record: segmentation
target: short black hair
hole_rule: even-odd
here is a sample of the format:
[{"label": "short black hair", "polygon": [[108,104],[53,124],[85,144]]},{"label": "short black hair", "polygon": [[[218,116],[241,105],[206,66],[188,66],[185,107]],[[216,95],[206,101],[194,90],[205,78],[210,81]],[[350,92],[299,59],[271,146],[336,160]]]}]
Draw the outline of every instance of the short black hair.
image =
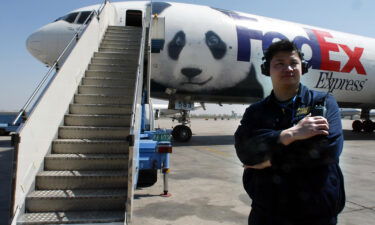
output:
[{"label": "short black hair", "polygon": [[295,51],[297,52],[300,59],[303,60],[303,53],[298,49],[294,43],[286,39],[285,39],[272,43],[264,53],[264,58],[263,58],[268,64],[269,65],[273,57],[279,52],[291,52]]}]

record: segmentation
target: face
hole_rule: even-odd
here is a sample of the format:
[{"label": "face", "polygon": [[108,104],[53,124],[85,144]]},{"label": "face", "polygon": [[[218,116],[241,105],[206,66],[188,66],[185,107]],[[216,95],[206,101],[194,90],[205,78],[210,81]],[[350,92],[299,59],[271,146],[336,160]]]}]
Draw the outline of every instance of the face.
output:
[{"label": "face", "polygon": [[300,80],[302,73],[302,69],[301,60],[298,55],[296,51],[290,52],[279,52],[274,55],[270,63],[270,71],[272,83],[274,88],[286,88],[295,87],[299,85]]}]

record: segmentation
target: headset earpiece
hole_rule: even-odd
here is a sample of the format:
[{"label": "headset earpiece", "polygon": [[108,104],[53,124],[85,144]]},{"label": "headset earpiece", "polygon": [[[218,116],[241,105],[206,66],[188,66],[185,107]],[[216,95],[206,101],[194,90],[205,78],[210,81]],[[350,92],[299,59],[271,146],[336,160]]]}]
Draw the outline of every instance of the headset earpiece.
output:
[{"label": "headset earpiece", "polygon": [[298,53],[300,57],[302,62],[301,63],[302,71],[302,75],[308,72],[308,70],[310,66],[308,62],[304,59],[304,53],[299,50],[298,49]]},{"label": "headset earpiece", "polygon": [[303,74],[307,73],[310,66],[308,62],[304,60],[302,60],[302,66],[301,64],[302,68],[302,74]]},{"label": "headset earpiece", "polygon": [[269,71],[270,67],[269,62],[267,61],[265,57],[262,58],[263,62],[261,65],[261,73],[266,76],[270,76],[270,69]]}]

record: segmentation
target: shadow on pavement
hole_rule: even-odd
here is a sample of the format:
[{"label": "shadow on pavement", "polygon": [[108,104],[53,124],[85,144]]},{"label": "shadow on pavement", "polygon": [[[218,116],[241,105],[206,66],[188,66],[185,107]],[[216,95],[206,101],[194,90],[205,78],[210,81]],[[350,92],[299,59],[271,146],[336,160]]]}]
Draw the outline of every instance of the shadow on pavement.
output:
[{"label": "shadow on pavement", "polygon": [[[174,141],[173,142],[173,146],[200,146],[219,145],[234,145],[234,136],[232,135],[227,135],[197,136],[193,135],[190,141],[188,142],[182,143]],[[360,133],[349,130],[344,129],[343,132],[344,136],[344,140],[375,140],[375,132],[371,133],[360,132]]]},{"label": "shadow on pavement", "polygon": [[351,130],[348,130],[344,129],[343,132],[344,136],[344,140],[375,140],[375,134],[374,132],[370,133],[360,132],[355,132]]},{"label": "shadow on pavement", "polygon": [[200,146],[219,145],[234,145],[234,136],[232,135],[223,135],[203,136],[195,136],[193,135],[189,142],[182,143],[174,141],[173,144],[173,146]]}]

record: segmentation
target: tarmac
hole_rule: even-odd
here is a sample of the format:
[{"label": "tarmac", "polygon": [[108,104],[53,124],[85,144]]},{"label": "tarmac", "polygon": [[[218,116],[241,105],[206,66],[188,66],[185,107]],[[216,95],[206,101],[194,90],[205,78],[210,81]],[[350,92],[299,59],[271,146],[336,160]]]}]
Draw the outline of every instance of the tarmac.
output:
[{"label": "tarmac", "polygon": [[[195,225],[199,224],[210,225],[246,225],[251,203],[250,199],[242,187],[242,176],[243,168],[235,153],[233,135],[239,124],[239,120],[216,120],[192,119],[191,126],[193,133],[191,141],[185,144],[174,144],[171,160],[171,172],[169,178],[169,191],[172,196],[168,198],[159,196],[163,189],[163,178],[160,173],[157,184],[148,188],[135,190],[132,225]],[[343,152],[340,158],[340,164],[344,174],[346,193],[346,206],[338,219],[338,225],[366,225],[375,224],[375,134],[355,133],[351,131],[351,120],[342,119],[345,140]],[[155,122],[161,128],[169,128],[178,124],[168,119],[162,119]]]},{"label": "tarmac", "polygon": [[[250,211],[251,201],[242,187],[242,165],[237,158],[234,148],[233,134],[239,124],[239,120],[216,120],[192,119],[191,126],[194,135],[189,143],[174,143],[173,152],[171,156],[171,171],[169,177],[169,192],[172,197],[164,197],[160,196],[163,190],[163,179],[162,174],[158,174],[158,181],[154,186],[135,190],[131,225],[192,225],[202,224],[206,225],[221,224],[226,225],[247,224],[247,218]],[[342,119],[345,139],[343,152],[340,158],[340,164],[344,174],[346,193],[346,206],[344,210],[339,216],[339,225],[366,225],[375,224],[375,147],[375,134],[355,133],[351,131],[351,120]],[[10,180],[12,152],[9,137],[0,137],[0,225],[6,225],[10,192]],[[170,128],[178,124],[168,119],[161,119],[156,121],[156,126],[162,128]]]}]

